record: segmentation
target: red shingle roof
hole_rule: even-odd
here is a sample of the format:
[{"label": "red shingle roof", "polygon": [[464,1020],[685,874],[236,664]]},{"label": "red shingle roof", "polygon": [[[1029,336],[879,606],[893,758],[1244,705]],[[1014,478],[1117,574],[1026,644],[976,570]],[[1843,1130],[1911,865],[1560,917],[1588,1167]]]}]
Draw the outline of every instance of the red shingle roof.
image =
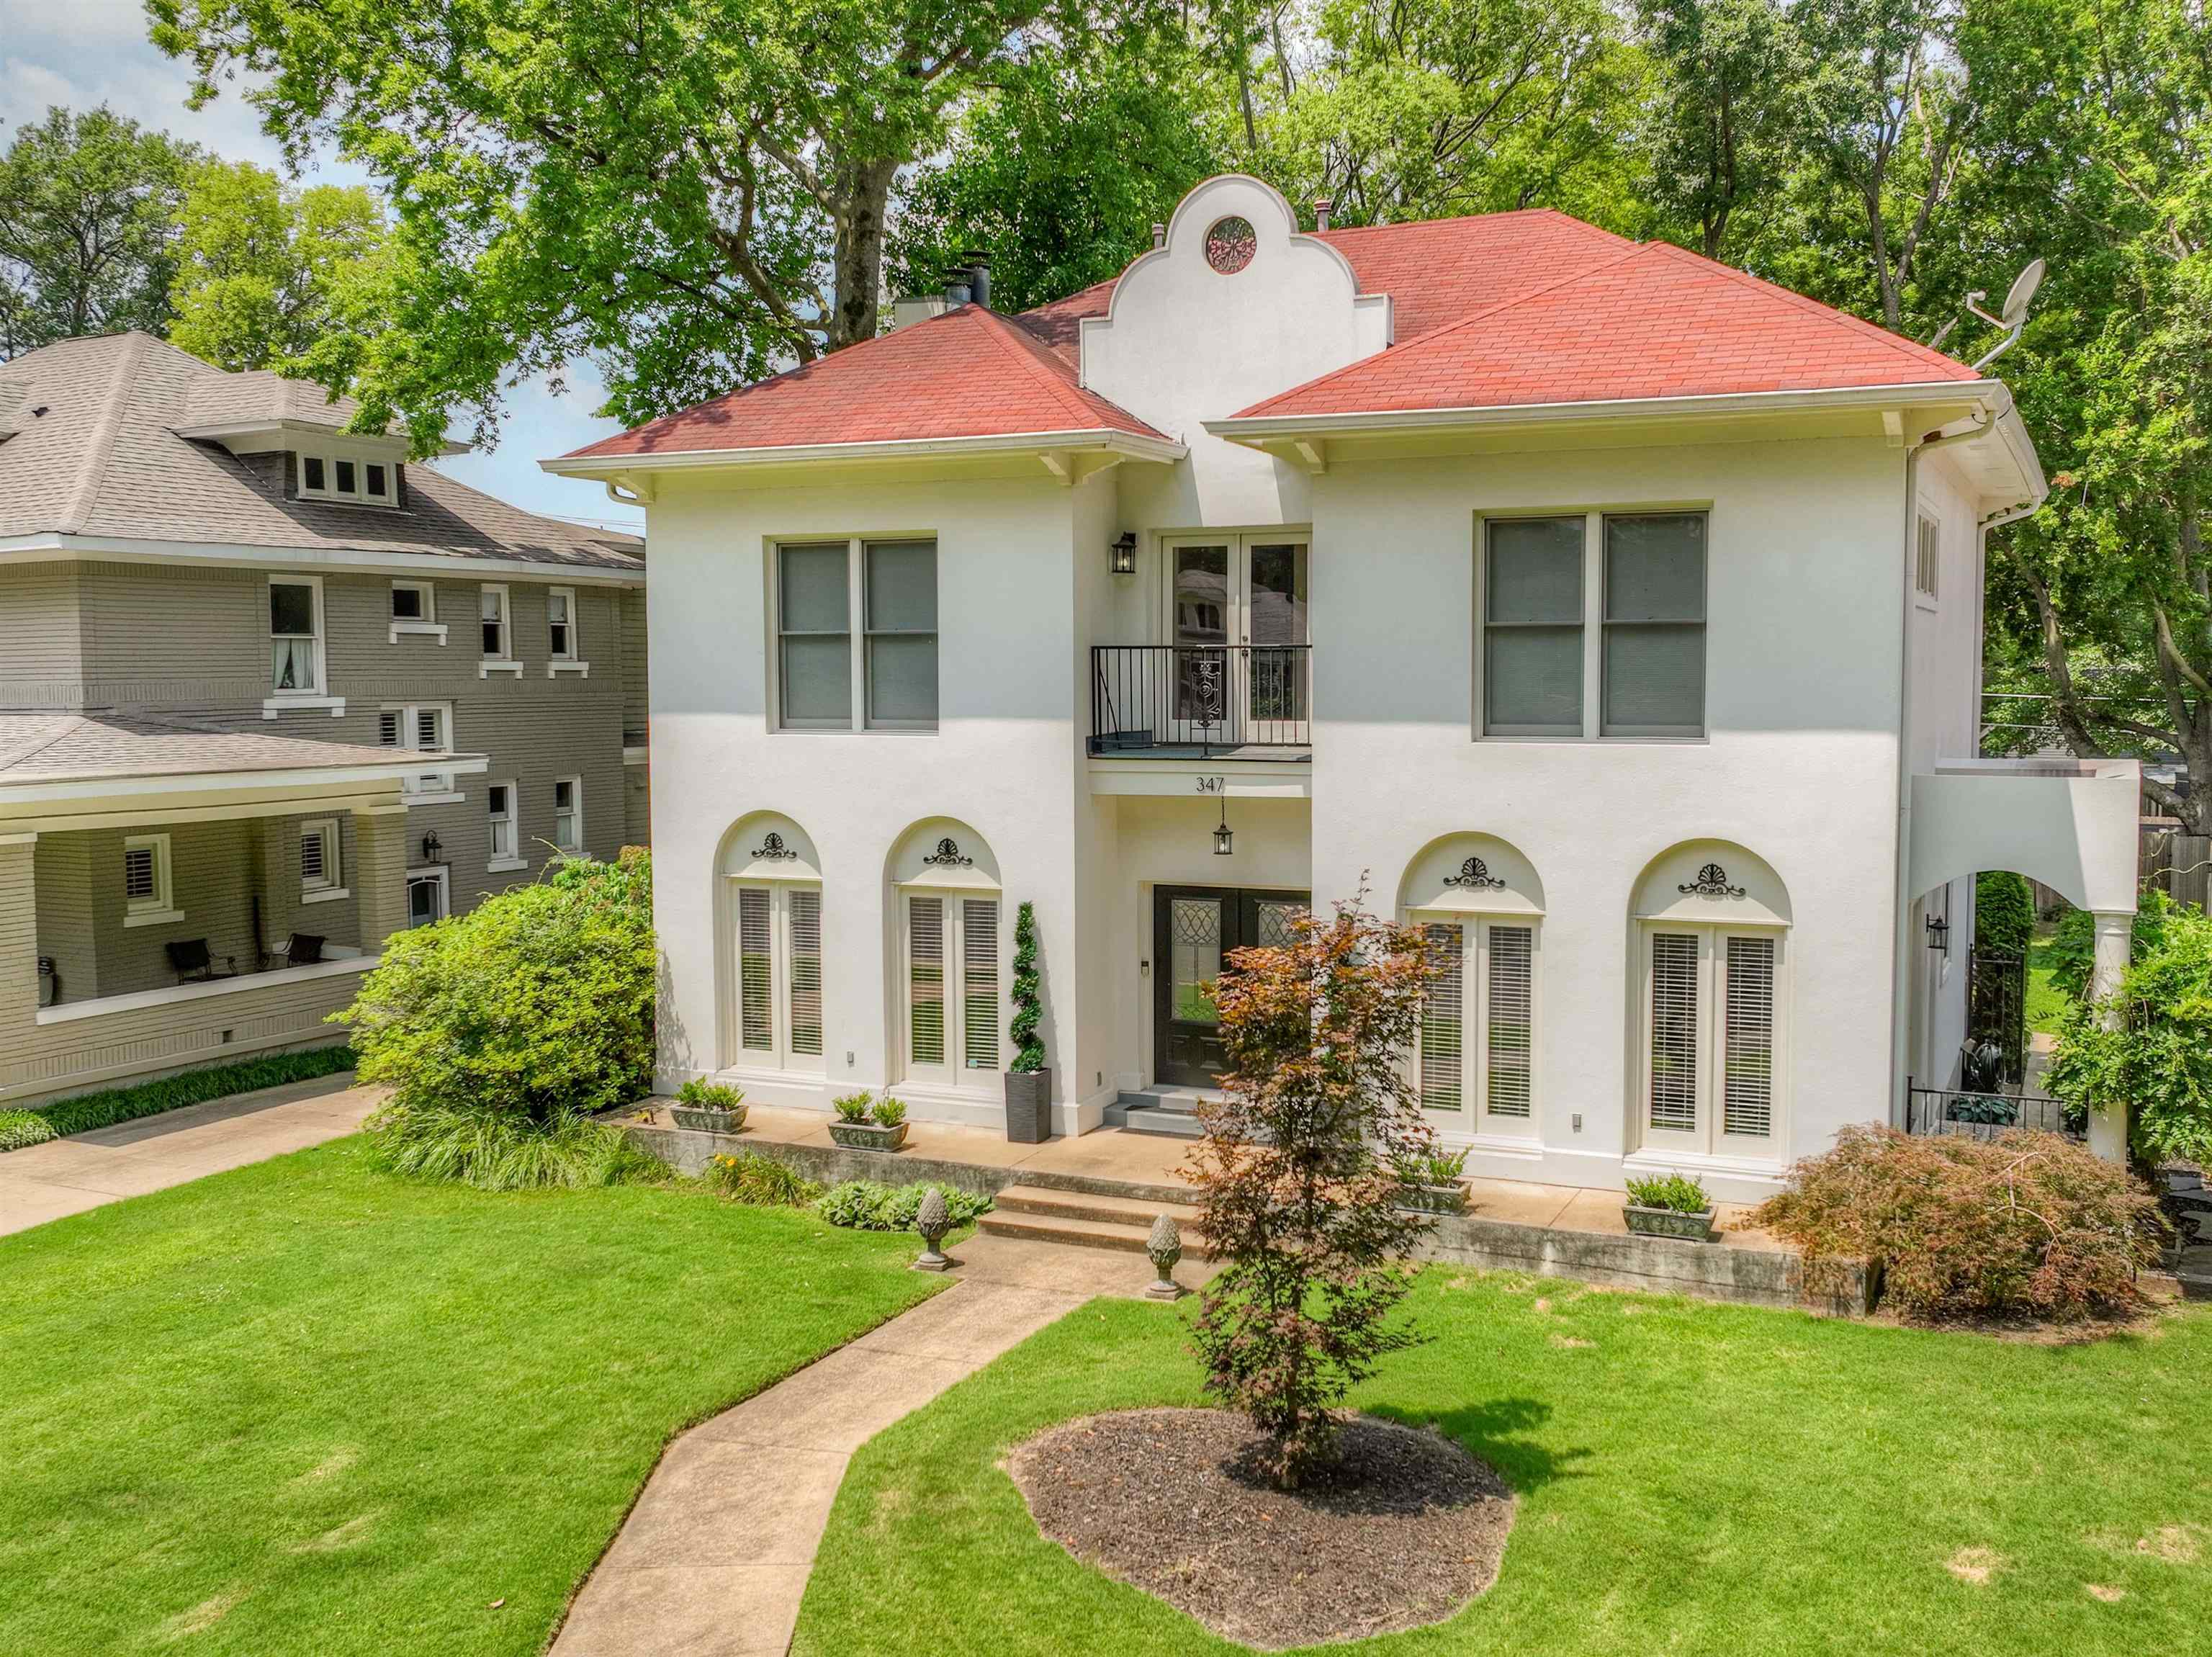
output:
[{"label": "red shingle roof", "polygon": [[726,449],[1084,431],[1168,440],[1138,417],[1076,385],[1073,369],[1014,320],[974,305],[967,305],[577,450],[570,458],[595,458]]}]

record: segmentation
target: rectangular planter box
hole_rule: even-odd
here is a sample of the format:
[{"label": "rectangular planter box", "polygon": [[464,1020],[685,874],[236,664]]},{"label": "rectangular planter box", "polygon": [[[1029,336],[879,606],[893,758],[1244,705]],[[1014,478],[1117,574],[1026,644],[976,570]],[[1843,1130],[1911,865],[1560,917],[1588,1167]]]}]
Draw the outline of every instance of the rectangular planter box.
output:
[{"label": "rectangular planter box", "polygon": [[734,1110],[705,1109],[678,1105],[671,1106],[671,1113],[677,1125],[682,1129],[734,1135],[743,1127],[748,1108],[742,1106]]},{"label": "rectangular planter box", "polygon": [[874,1124],[856,1124],[839,1121],[830,1124],[829,1130],[834,1142],[847,1148],[883,1151],[895,1151],[903,1145],[907,1136],[908,1124],[902,1122],[891,1128]]},{"label": "rectangular planter box", "polygon": [[1712,1210],[1695,1214],[1624,1204],[1624,1214],[1628,1230],[1633,1234],[1676,1239],[1695,1242],[1705,1242],[1711,1234]]},{"label": "rectangular planter box", "polygon": [[1050,1104],[1052,1072],[1048,1069],[1029,1073],[1007,1072],[1004,1076],[1006,1137],[1012,1143],[1042,1143],[1051,1136]]},{"label": "rectangular planter box", "polygon": [[1397,1207],[1412,1211],[1440,1214],[1461,1214],[1466,1212],[1468,1203],[1468,1191],[1464,1185],[1454,1182],[1448,1185],[1407,1185],[1401,1188]]}]

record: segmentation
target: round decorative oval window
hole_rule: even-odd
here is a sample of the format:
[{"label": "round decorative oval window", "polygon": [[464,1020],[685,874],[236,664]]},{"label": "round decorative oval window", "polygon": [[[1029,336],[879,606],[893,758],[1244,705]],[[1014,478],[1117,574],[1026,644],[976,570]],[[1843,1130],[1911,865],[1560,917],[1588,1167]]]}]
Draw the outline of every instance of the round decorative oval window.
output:
[{"label": "round decorative oval window", "polygon": [[1223,275],[1236,275],[1249,264],[1255,252],[1256,235],[1249,221],[1242,216],[1229,216],[1216,222],[1206,233],[1205,246],[1206,260],[1212,269]]}]

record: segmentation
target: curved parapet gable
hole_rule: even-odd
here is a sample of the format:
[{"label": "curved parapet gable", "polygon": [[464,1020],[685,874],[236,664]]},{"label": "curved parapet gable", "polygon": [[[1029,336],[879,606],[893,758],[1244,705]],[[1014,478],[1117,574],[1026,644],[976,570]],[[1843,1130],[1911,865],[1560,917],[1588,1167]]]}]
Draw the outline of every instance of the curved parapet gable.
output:
[{"label": "curved parapet gable", "polygon": [[1492,835],[1460,832],[1432,842],[1411,862],[1399,889],[1399,912],[1456,912],[1540,917],[1546,911],[1543,886],[1533,865],[1516,848]]},{"label": "curved parapet gable", "polygon": [[1636,888],[1633,913],[1637,920],[1727,925],[1789,927],[1792,923],[1792,911],[1786,887],[1771,866],[1742,846],[1722,840],[1701,840],[1680,844],[1656,857],[1646,868]]}]

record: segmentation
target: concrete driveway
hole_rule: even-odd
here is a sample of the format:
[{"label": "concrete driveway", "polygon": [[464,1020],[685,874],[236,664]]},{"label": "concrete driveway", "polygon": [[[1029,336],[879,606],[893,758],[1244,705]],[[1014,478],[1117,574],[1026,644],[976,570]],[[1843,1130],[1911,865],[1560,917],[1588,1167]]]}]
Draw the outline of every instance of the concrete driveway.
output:
[{"label": "concrete driveway", "polygon": [[0,1154],[0,1235],[100,1206],[352,1134],[381,1100],[384,1090],[356,1085],[351,1071],[230,1097]]}]

